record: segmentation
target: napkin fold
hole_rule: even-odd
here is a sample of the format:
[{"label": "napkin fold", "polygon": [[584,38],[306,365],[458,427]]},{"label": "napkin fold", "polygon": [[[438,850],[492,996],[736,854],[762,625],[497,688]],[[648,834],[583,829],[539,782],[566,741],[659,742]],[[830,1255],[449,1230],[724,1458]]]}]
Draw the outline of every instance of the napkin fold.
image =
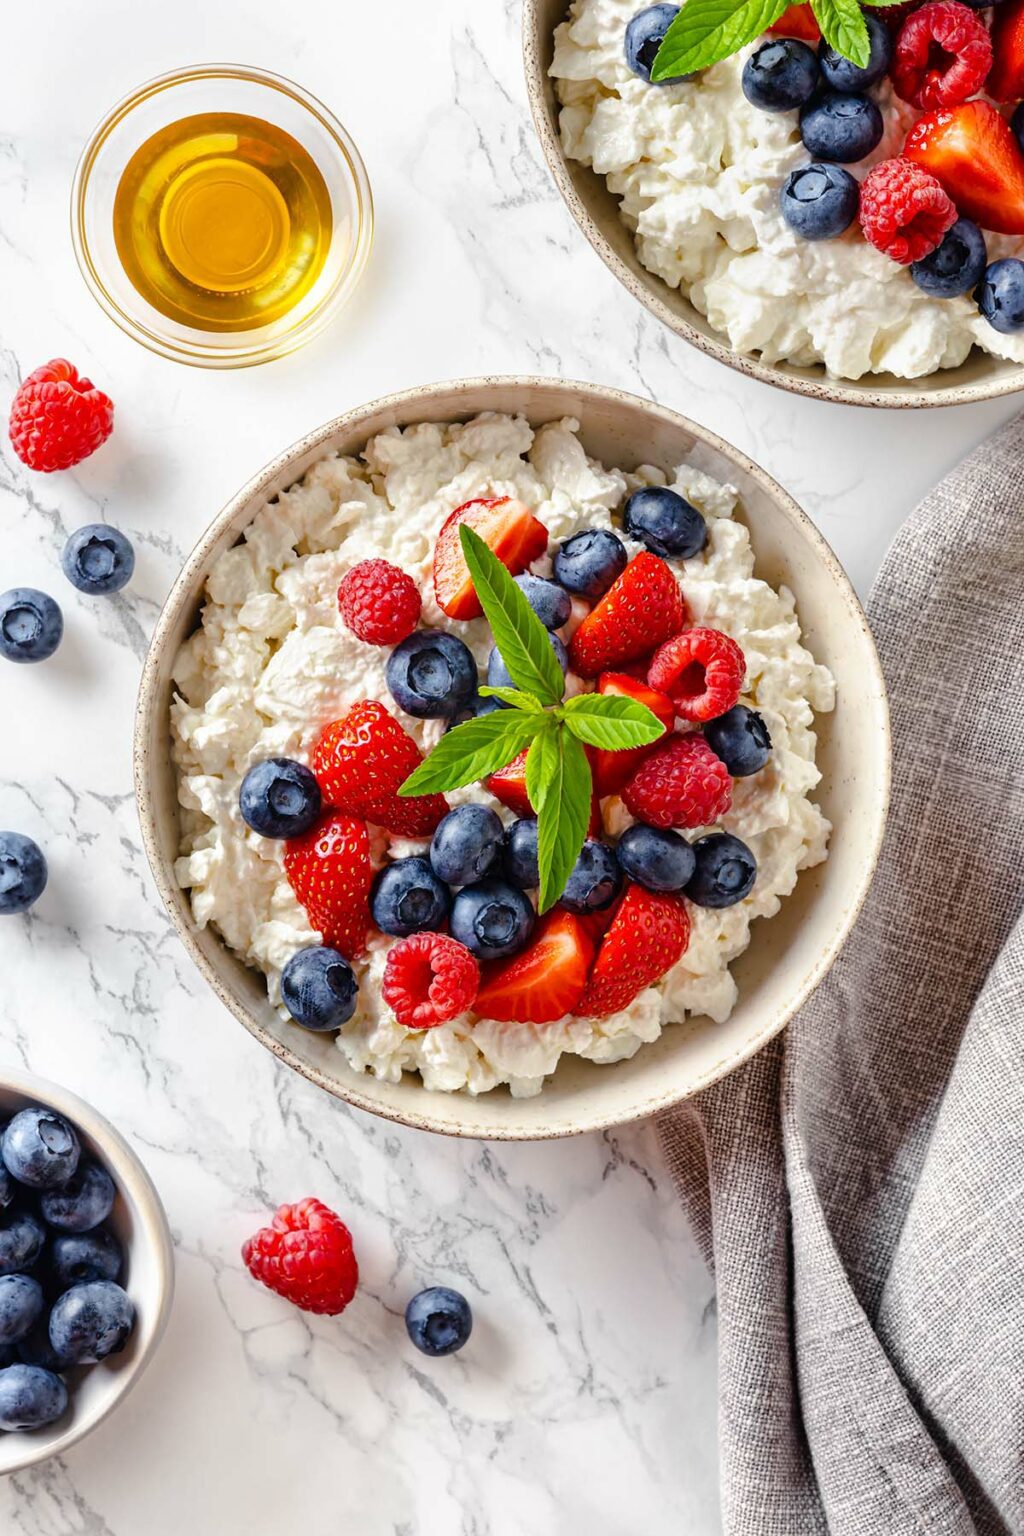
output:
[{"label": "napkin fold", "polygon": [[868,606],[890,694],[894,751],[893,800],[880,864],[861,916],[829,976],[781,1036],[742,1069],[659,1120],[670,1169],[716,1278],[719,1322],[719,1415],[723,1516],[727,1536],[1004,1536],[1024,1532],[1024,532],[1024,421],[1021,417],[979,448],[932,492],[902,528],[882,567]]}]

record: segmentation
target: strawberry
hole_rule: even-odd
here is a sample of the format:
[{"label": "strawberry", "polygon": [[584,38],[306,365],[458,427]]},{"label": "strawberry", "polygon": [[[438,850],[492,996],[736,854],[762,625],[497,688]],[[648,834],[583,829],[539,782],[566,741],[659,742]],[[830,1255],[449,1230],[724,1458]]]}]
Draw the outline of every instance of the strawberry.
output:
[{"label": "strawberry", "polygon": [[561,1018],[572,1010],[583,992],[594,955],[594,943],[587,935],[579,918],[570,912],[555,908],[541,920],[529,947],[509,960],[493,964],[472,1007],[480,1017],[504,1021],[546,1023]]},{"label": "strawberry", "polygon": [[356,704],[345,717],[324,727],[313,751],[311,765],[319,783],[325,804],[363,818],[397,835],[412,838],[429,837],[449,808],[443,794],[433,794],[403,798],[396,793],[401,785],[423,760],[420,749],[383,705],[372,699]]},{"label": "strawberry", "polygon": [[520,501],[507,497],[470,500],[453,511],[442,526],[435,546],[433,580],[436,599],[443,612],[452,619],[467,620],[481,616],[482,612],[461,548],[459,526],[464,523],[473,529],[514,576],[519,574],[547,551],[548,530]]},{"label": "strawberry", "polygon": [[286,876],[297,898],[306,911],[311,926],[319,932],[327,945],[337,949],[350,960],[363,951],[370,923],[369,894],[372,877],[367,827],[361,819],[329,811],[304,835],[285,843],[284,864]]},{"label": "strawberry", "polygon": [[994,100],[1004,102],[1018,102],[1024,95],[1024,0],[1006,0],[994,10],[991,30],[994,61],[986,82],[985,90]]},{"label": "strawberry", "polygon": [[612,586],[581,624],[570,644],[570,665],[579,675],[590,677],[647,655],[663,642],[680,631],[687,622],[687,610],[679,585],[665,561],[644,550],[632,559]]},{"label": "strawberry", "polygon": [[921,117],[908,135],[903,156],[926,168],[937,180],[957,206],[958,212],[990,230],[1008,234],[1024,234],[1024,158],[1008,123],[991,104],[977,98],[950,109],[940,109]]},{"label": "strawberry", "polygon": [[809,3],[792,4],[772,25],[769,30],[775,35],[793,38],[813,43],[819,41],[821,36],[819,27]]},{"label": "strawberry", "polygon": [[[590,753],[596,793],[600,799],[607,795],[619,793],[627,780],[654,746],[647,746],[616,751],[595,749]],[[650,709],[662,722],[666,731],[674,727],[675,709],[673,701],[664,694],[623,673],[606,672],[599,675],[597,693],[621,696],[635,700]]]},{"label": "strawberry", "polygon": [[601,946],[587,986],[573,1010],[579,1016],[605,1017],[626,1008],[641,992],[669,970],[685,952],[689,941],[690,925],[685,903],[677,896],[650,892],[635,884],[629,884]]},{"label": "strawberry", "polygon": [[[490,775],[485,782],[486,789],[504,805],[520,817],[531,818],[536,814],[527,794],[525,768],[528,748],[524,750],[504,768]],[[591,815],[587,833],[591,837],[600,837],[603,826],[598,798],[595,791],[592,796]]]}]

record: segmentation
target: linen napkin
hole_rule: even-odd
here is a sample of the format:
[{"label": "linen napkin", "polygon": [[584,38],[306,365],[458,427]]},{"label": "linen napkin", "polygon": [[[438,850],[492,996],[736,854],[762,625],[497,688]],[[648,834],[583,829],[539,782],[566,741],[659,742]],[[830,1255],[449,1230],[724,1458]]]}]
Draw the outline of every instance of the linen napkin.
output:
[{"label": "linen napkin", "polygon": [[716,1278],[719,1321],[719,1434],[726,1536],[982,1536],[1024,1533],[1024,532],[1024,421],[1021,417],[981,447],[931,493],[901,530],[881,570],[868,607],[891,697],[895,791],[881,861],[863,912],[830,975],[781,1037],[738,1072],[661,1119],[660,1134],[670,1168]]}]

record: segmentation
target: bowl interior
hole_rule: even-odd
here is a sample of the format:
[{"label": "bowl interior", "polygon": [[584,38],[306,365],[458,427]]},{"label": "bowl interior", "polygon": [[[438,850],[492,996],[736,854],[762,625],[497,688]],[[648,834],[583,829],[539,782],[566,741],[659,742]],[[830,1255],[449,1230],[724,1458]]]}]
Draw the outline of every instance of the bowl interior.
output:
[{"label": "bowl interior", "polygon": [[[159,622],[143,677],[137,722],[136,780],[144,838],[158,886],[187,947],[223,1001],[267,1047],[331,1091],[366,1109],[421,1127],[470,1136],[519,1139],[567,1134],[635,1119],[677,1101],[724,1074],[778,1031],[828,967],[864,895],[875,860],[885,818],[889,768],[887,706],[876,654],[860,605],[828,546],[792,500],[759,469],[711,434],[660,406],[592,386],[537,380],[491,380],[413,391],[350,414],[303,441],[250,484],[211,526],[182,571]],[[734,969],[742,996],[730,1021],[722,1026],[701,1020],[671,1027],[629,1061],[606,1067],[566,1057],[539,1097],[516,1101],[503,1089],[479,1096],[427,1092],[413,1076],[394,1086],[352,1072],[331,1040],[282,1022],[267,1002],[263,978],[234,958],[211,929],[199,933],[172,873],[179,838],[175,776],[169,753],[171,670],[176,650],[196,624],[205,575],[214,559],[234,542],[267,497],[287,487],[326,451],[358,452],[370,436],[392,425],[464,419],[481,410],[520,412],[536,425],[568,415],[580,420],[585,448],[606,463],[630,468],[647,461],[668,470],[684,459],[737,486],[762,578],[794,590],[807,644],[838,680],[838,709],[819,718],[819,760],[824,776],[817,798],[836,827],[827,864],[801,876],[795,891],[772,922],[755,924],[753,943]]]},{"label": "bowl interior", "polygon": [[898,408],[947,405],[995,398],[1024,388],[1024,367],[992,357],[976,347],[959,367],[939,371],[924,379],[906,381],[889,374],[868,376],[860,381],[839,381],[828,374],[822,366],[803,368],[782,362],[773,365],[734,350],[682,293],[645,268],[637,256],[633,236],[620,217],[619,202],[600,175],[564,155],[558,131],[558,104],[548,71],[553,57],[555,28],[568,17],[569,0],[523,0],[524,60],[531,106],[542,149],[557,184],[575,220],[596,251],[628,290],[667,326],[700,349],[750,377],[796,392],[834,402]]}]

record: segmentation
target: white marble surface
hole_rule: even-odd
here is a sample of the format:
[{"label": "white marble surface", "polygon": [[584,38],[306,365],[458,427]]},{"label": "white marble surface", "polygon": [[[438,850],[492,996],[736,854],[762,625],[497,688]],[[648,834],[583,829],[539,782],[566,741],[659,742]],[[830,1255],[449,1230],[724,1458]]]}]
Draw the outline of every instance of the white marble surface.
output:
[{"label": "white marble surface", "polygon": [[[51,885],[30,920],[4,920],[0,934],[3,1057],[59,1079],[91,1099],[133,1138],[162,1191],[178,1245],[178,1296],[167,1342],[130,1404],[66,1459],[0,1485],[0,1528],[16,1536],[216,1536],[251,1533],[531,1536],[715,1533],[717,1525],[713,1292],[670,1191],[650,1128],[538,1147],[461,1145],[402,1132],[345,1109],[272,1061],[204,991],[159,908],[139,845],[128,766],[132,702],[148,633],[180,560],[221,502],[277,449],[339,410],[403,385],[472,373],[538,371],[611,383],[678,407],[746,449],[798,495],[864,590],[898,521],[941,473],[1013,409],[1007,404],[912,416],[825,407],[752,384],[690,350],[634,305],[582,241],[550,184],[532,135],[520,70],[518,0],[368,3],[178,0],[172,9],[116,0],[5,7],[0,125],[0,413],[23,374],[52,355],[67,354],[116,397],[116,437],[77,473],[30,477],[4,446],[0,472],[0,580],[53,590],[65,608],[67,637],[53,662],[0,675],[0,823],[37,836],[51,860]],[[226,57],[290,73],[334,107],[362,147],[377,196],[378,240],[369,274],[351,310],[313,348],[274,366],[233,374],[203,374],[152,358],[123,337],[94,306],[77,275],[67,233],[68,190],[80,143],[111,101],[142,79],[184,62]],[[351,1220],[363,1266],[363,1290],[342,1321],[310,1321],[253,1285],[240,1268],[239,1242],[278,1201],[316,1193]],[[137,579],[125,597],[89,602],[67,587],[56,564],[65,533],[100,513],[127,530],[139,552]],[[400,1313],[411,1291],[434,1280],[456,1283],[472,1298],[479,1325],[461,1358],[428,1363],[406,1343]]]}]

